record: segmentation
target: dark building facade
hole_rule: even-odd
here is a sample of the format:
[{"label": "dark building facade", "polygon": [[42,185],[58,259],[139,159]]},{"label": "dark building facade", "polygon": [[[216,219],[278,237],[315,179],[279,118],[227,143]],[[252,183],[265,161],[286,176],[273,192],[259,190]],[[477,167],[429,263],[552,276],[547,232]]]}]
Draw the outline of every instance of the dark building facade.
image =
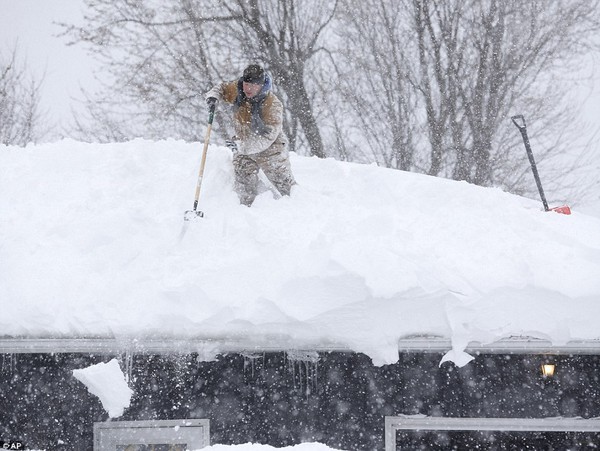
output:
[{"label": "dark building facade", "polygon": [[[314,440],[342,450],[384,450],[384,417],[419,414],[437,417],[500,418],[600,417],[600,355],[562,355],[552,357],[557,369],[553,377],[543,377],[540,370],[545,356],[518,354],[483,354],[461,369],[450,363],[439,365],[442,355],[437,353],[400,353],[398,363],[375,368],[367,356],[348,352],[308,353],[306,358],[282,352],[263,353],[218,355],[214,362],[200,361],[197,355],[135,355],[120,360],[134,394],[131,405],[119,420],[166,420],[188,418],[201,418],[210,420],[210,443],[235,444],[252,442],[281,447]],[[91,450],[93,446],[93,423],[107,421],[108,417],[99,400],[72,376],[72,370],[107,361],[112,357],[80,354],[3,354],[0,375],[0,440],[22,440],[29,449],[66,450]],[[598,433],[477,434],[469,433],[429,432],[397,434],[397,446],[402,449],[588,449],[590,443],[600,443]]]}]

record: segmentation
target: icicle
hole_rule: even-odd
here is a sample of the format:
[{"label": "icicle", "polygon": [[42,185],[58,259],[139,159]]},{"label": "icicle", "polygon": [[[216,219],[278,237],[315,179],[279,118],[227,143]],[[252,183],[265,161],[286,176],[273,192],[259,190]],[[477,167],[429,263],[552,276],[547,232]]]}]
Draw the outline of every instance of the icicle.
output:
[{"label": "icicle", "polygon": [[[294,387],[296,387],[296,362],[298,365],[298,378],[300,391],[305,391],[306,396],[308,397],[313,389],[316,390],[317,384],[317,377],[316,365],[318,364],[319,356],[318,352],[314,351],[307,351],[291,350],[286,352],[286,358],[288,362],[288,372],[291,368],[292,378],[294,382]],[[303,378],[303,366],[304,368],[305,378]]]},{"label": "icicle", "polygon": [[126,381],[129,385],[132,380],[133,357],[133,354],[129,348],[125,351],[125,355],[120,357],[121,364],[124,368],[124,372]]},{"label": "icicle", "polygon": [[14,372],[16,368],[16,354],[12,353],[8,354],[3,354],[2,365],[2,372],[7,372],[14,373]]},{"label": "icicle", "polygon": [[298,369],[298,373],[299,389],[302,393],[303,387],[302,368],[302,361],[297,361]]},{"label": "icicle", "polygon": [[291,366],[292,372],[292,378],[294,386],[295,387],[296,387],[296,383],[295,366],[295,362],[288,357],[288,361],[290,366]]},{"label": "icicle", "polygon": [[318,361],[316,362],[314,362],[314,381],[313,388],[314,392],[317,392],[318,390]]},{"label": "icicle", "polygon": [[245,373],[249,365],[251,369],[251,377],[254,378],[255,370],[255,362],[256,360],[261,358],[261,356],[264,360],[264,354],[261,355],[261,354],[249,352],[242,352],[241,354],[244,358],[244,373]]}]

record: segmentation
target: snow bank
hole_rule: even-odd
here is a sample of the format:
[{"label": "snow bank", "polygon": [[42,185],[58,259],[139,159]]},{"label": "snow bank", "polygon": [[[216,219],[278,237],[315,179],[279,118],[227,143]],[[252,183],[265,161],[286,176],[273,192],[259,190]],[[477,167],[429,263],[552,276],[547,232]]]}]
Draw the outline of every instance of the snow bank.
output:
[{"label": "snow bank", "polygon": [[104,408],[111,418],[120,417],[123,413],[125,408],[130,407],[130,402],[133,392],[128,386],[123,373],[120,368],[118,361],[114,359],[106,363],[101,363],[82,369],[73,370],[73,376],[85,385],[91,393],[99,398]]},{"label": "snow bank", "polygon": [[600,219],[575,212],[569,216],[543,212],[540,202],[464,183],[370,166],[292,156],[293,169],[298,182],[291,197],[275,200],[265,191],[250,209],[239,205],[235,193],[228,149],[210,146],[199,208],[206,216],[182,230],[184,211],[191,209],[202,145],[170,141],[153,142],[140,140],[119,144],[88,144],[67,140],[58,143],[22,148],[0,146],[0,327],[4,336],[31,337],[203,338],[241,342],[250,347],[277,344],[299,349],[335,344],[368,354],[377,365],[396,362],[399,338],[415,335],[432,335],[451,338],[454,350],[447,357],[462,365],[469,359],[462,352],[470,341],[489,343],[508,336],[529,336],[548,339],[557,345],[575,339],[600,339],[600,329],[594,320],[600,317]]},{"label": "snow bank", "polygon": [[280,448],[276,448],[268,445],[262,445],[247,443],[249,444],[235,445],[215,445],[203,448],[202,451],[274,451],[272,450],[284,451],[337,451],[336,450],[325,445],[317,443],[306,443],[298,445]]}]

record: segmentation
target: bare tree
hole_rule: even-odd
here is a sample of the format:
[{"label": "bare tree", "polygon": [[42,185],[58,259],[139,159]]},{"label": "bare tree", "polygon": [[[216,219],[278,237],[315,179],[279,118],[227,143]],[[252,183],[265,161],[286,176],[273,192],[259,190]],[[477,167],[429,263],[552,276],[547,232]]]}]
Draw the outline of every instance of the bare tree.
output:
[{"label": "bare tree", "polygon": [[377,2],[349,1],[339,10],[338,36],[336,53],[340,102],[349,105],[353,121],[348,126],[359,130],[356,139],[362,142],[360,154],[367,157],[367,161],[375,161],[382,166],[412,171],[415,146],[413,141],[416,121],[414,116],[415,106],[414,95],[406,75],[407,67],[412,63],[403,44],[407,40],[404,8],[393,2]]},{"label": "bare tree", "polygon": [[[330,22],[335,6],[314,5],[296,1],[227,0],[216,4],[207,0],[180,0],[166,4],[157,1],[133,2],[126,0],[85,0],[89,13],[84,26],[65,25],[65,32],[76,42],[84,42],[104,63],[104,67],[111,75],[102,104],[93,105],[92,109],[105,108],[107,104],[124,106],[125,114],[156,134],[168,133],[186,139],[198,139],[199,111],[204,111],[204,100],[201,94],[217,81],[240,75],[240,61],[260,61],[266,66],[285,95],[292,120],[285,123],[289,131],[297,130],[296,123],[301,126],[312,155],[325,156],[321,134],[316,121],[306,83],[305,64],[319,51],[318,42],[322,31]],[[93,116],[97,118],[103,116],[96,111]]]},{"label": "bare tree", "polygon": [[[482,185],[499,184],[516,189],[515,170],[504,170],[511,165],[510,150],[517,139],[509,140],[507,130],[511,126],[509,118],[519,107],[532,119],[538,121],[539,129],[548,132],[549,125],[562,126],[559,120],[570,116],[565,114],[565,85],[556,82],[562,65],[571,63],[591,46],[589,40],[598,28],[598,1],[558,1],[542,5],[535,1],[495,0],[456,2],[436,2],[432,0],[413,0],[412,20],[418,43],[420,72],[413,80],[425,108],[431,148],[429,174],[445,175]],[[526,167],[525,160],[519,156],[520,167]],[[557,151],[558,147],[548,146],[548,151]]]},{"label": "bare tree", "polygon": [[[511,2],[492,0],[485,4],[477,3],[473,5],[474,13],[468,23],[469,37],[476,45],[477,60],[471,65],[477,69],[470,85],[463,83],[460,87],[461,96],[472,137],[472,167],[465,167],[464,171],[475,184],[490,184],[496,178],[498,161],[495,153],[503,147],[495,138],[503,127],[512,125],[506,120],[524,97],[530,97],[529,116],[547,131],[554,128],[552,135],[556,137],[558,127],[563,128],[566,118],[572,118],[564,97],[567,92],[557,75],[563,65],[575,63],[574,59],[590,48],[589,39],[598,28],[597,14],[598,2],[588,1],[562,1],[543,6],[535,2]],[[476,20],[481,26],[477,28],[473,26]],[[530,111],[538,106],[538,111]]]},{"label": "bare tree", "polygon": [[[459,16],[462,6],[453,2],[448,2],[439,6],[432,2],[417,0],[412,0],[412,16],[408,26],[415,34],[417,47],[418,63],[409,73],[409,79],[422,103],[425,113],[428,137],[431,149],[429,166],[426,172],[432,175],[440,175],[444,161],[444,150],[447,146],[445,141],[448,124],[452,123],[453,137],[457,138],[456,128],[457,123],[455,84],[451,81],[456,75],[448,66],[452,61],[460,67],[462,58],[462,50],[456,48],[456,42],[455,38],[460,28],[459,24],[453,18]],[[450,119],[450,108],[454,108],[453,120]],[[444,38],[447,45],[443,46]]]},{"label": "bare tree", "polygon": [[17,45],[7,58],[0,53],[0,143],[7,145],[15,145],[24,146],[29,143],[39,141],[46,133],[43,122],[43,116],[40,111],[40,92],[42,81],[35,78],[28,69],[27,64],[19,60]]},{"label": "bare tree", "polygon": [[[205,105],[202,94],[218,81],[234,79],[246,63],[261,61],[274,76],[276,89],[287,105],[285,125],[292,149],[309,154],[369,162],[487,185],[495,185],[524,194],[531,186],[527,160],[509,116],[522,112],[535,127],[529,137],[543,142],[536,155],[541,164],[564,149],[564,137],[558,131],[574,116],[568,112],[568,85],[564,83],[565,68],[574,63],[588,48],[597,28],[600,0],[560,0],[544,3],[534,0],[347,0],[343,2],[309,2],[294,0],[175,0],[171,2],[118,0],[85,0],[88,11],[83,27],[64,26],[72,41],[86,44],[105,63],[107,88],[104,96],[90,96],[88,104],[96,133],[103,140],[124,139],[138,133],[153,138],[170,136],[197,141],[203,128]],[[229,137],[231,132],[221,115],[214,133]]]},{"label": "bare tree", "polygon": [[[84,26],[63,24],[65,34],[72,39],[71,44],[83,42],[102,64],[102,77],[104,89],[98,93],[87,93],[87,102],[90,118],[100,123],[82,122],[78,127],[83,134],[94,134],[94,128],[104,129],[108,132],[116,124],[120,125],[117,136],[128,137],[138,134],[153,138],[159,138],[167,135],[190,140],[198,139],[204,118],[205,102],[201,95],[225,71],[223,67],[228,61],[225,57],[219,64],[208,56],[214,51],[212,38],[219,30],[213,25],[216,18],[216,8],[209,5],[198,6],[193,0],[182,0],[168,4],[156,1],[143,2],[96,0],[85,0],[87,7]],[[98,135],[108,135],[102,131]]]},{"label": "bare tree", "polygon": [[303,130],[310,149],[310,154],[320,157],[326,157],[320,130],[318,126],[308,90],[305,70],[307,62],[321,49],[318,44],[322,32],[330,23],[334,15],[337,4],[337,0],[330,5],[325,2],[316,3],[290,0],[267,1],[263,0],[236,0],[230,4],[225,1],[224,5],[233,17],[240,16],[241,20],[233,23],[233,36],[238,36],[243,53],[264,61],[285,93],[288,105]]}]

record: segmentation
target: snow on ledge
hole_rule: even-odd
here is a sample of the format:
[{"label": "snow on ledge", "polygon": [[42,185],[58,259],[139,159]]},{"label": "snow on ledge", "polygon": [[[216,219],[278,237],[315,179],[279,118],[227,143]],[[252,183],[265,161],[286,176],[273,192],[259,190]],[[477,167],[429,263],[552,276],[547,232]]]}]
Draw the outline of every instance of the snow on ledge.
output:
[{"label": "snow on ledge", "polygon": [[96,336],[107,340],[176,343],[216,342],[291,349],[315,349],[330,346],[368,354],[376,365],[397,362],[400,339],[413,336],[438,336],[450,344],[448,358],[461,365],[467,359],[463,352],[476,343],[494,343],[512,336],[530,336],[559,348],[575,342],[594,343],[600,336],[595,319],[600,317],[600,219],[575,212],[569,216],[543,212],[539,202],[464,183],[364,165],[292,156],[292,166],[298,182],[290,197],[276,200],[266,191],[250,209],[239,205],[232,187],[231,156],[226,148],[210,147],[200,204],[206,218],[189,225],[182,238],[183,212],[192,206],[201,147],[198,143],[134,141],[120,144],[88,144],[65,140],[57,143],[21,148],[0,146],[0,168],[11,168],[0,176],[0,332],[4,338],[87,340]]}]

